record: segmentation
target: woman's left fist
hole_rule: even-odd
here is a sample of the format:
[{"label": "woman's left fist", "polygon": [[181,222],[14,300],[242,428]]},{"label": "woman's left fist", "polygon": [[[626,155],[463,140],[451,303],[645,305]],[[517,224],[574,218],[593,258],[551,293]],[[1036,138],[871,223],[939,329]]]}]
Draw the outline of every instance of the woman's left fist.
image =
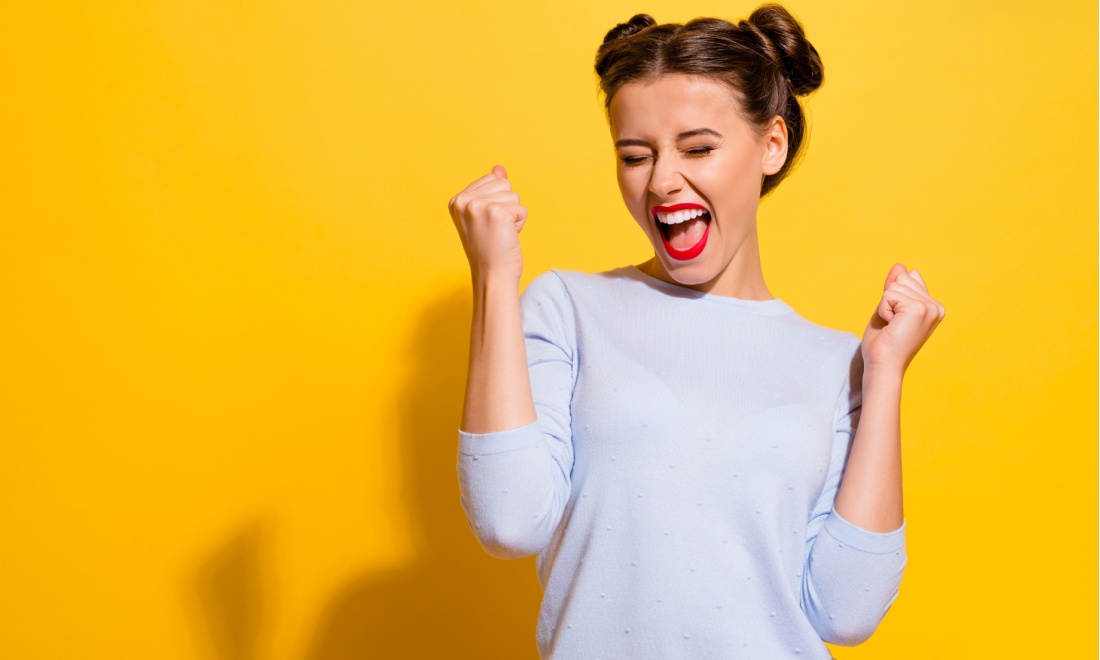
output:
[{"label": "woman's left fist", "polygon": [[899,263],[894,265],[887,276],[882,297],[866,328],[862,339],[861,350],[866,369],[903,372],[943,318],[945,314],[944,306],[930,296],[922,277],[917,270],[908,271],[904,265]]}]

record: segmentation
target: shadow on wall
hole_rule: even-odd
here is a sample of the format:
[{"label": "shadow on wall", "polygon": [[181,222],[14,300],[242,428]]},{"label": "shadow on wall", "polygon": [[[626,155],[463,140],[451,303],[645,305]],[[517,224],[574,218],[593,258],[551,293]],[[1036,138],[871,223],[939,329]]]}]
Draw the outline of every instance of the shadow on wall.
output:
[{"label": "shadow on wall", "polygon": [[464,394],[471,315],[470,293],[458,288],[427,308],[406,351],[413,365],[411,379],[398,400],[403,419],[400,441],[409,473],[404,481],[410,485],[407,504],[418,552],[415,562],[406,569],[362,575],[339,590],[323,613],[303,660],[460,658],[501,659],[537,658],[535,629],[541,593],[533,557],[505,561],[490,556],[481,548],[468,525],[459,497],[457,473],[457,436]]},{"label": "shadow on wall", "polygon": [[258,644],[263,616],[264,594],[262,590],[261,549],[268,545],[264,526],[257,520],[244,527],[199,568],[196,583],[206,625],[219,660],[252,660],[260,657]]}]

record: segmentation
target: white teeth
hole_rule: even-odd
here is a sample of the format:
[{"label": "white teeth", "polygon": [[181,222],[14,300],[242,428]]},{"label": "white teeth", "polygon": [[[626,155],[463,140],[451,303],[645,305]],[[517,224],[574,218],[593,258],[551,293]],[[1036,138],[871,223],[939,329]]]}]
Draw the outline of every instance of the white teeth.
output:
[{"label": "white teeth", "polygon": [[700,216],[707,212],[702,209],[691,209],[672,213],[662,212],[657,212],[657,219],[664,224],[678,224]]}]

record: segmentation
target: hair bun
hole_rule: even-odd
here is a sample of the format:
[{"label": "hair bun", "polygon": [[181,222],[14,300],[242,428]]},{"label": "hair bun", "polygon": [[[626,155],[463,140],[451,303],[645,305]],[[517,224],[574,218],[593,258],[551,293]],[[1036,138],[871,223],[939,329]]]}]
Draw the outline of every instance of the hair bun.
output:
[{"label": "hair bun", "polygon": [[644,29],[657,24],[656,20],[651,16],[647,14],[635,14],[628,22],[618,24],[607,33],[604,38],[603,44],[607,44],[616,40],[631,36],[639,32]]},{"label": "hair bun", "polygon": [[800,96],[806,95],[818,89],[824,83],[824,74],[823,65],[816,49],[806,38],[802,25],[782,6],[775,4],[764,4],[757,8],[749,17],[748,24],[764,35],[770,43],[769,55],[781,64],[795,95]]},{"label": "hair bun", "polygon": [[657,24],[656,20],[648,14],[636,14],[628,22],[619,24],[607,32],[602,43],[597,52],[595,68],[597,74],[601,79],[613,65],[625,55],[618,47],[618,42],[634,35],[648,28]]}]

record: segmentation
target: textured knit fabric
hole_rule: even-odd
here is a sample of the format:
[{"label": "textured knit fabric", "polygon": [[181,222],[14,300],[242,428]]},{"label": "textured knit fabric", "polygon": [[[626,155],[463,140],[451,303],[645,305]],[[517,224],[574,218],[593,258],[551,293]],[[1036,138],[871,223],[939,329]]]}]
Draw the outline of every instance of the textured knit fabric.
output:
[{"label": "textured knit fabric", "polygon": [[782,300],[755,301],[705,294],[658,280],[631,266],[597,274],[553,270],[534,279],[521,296],[522,321],[537,421],[521,427],[485,434],[458,433],[457,467],[462,505],[471,528],[486,552],[505,559],[537,554],[537,572],[544,593],[535,634],[543,659],[829,659],[824,641],[851,646],[870,636],[896,597],[906,561],[904,529],[878,534],[846,522],[832,509],[860,412],[862,364],[858,337],[807,322]]}]

